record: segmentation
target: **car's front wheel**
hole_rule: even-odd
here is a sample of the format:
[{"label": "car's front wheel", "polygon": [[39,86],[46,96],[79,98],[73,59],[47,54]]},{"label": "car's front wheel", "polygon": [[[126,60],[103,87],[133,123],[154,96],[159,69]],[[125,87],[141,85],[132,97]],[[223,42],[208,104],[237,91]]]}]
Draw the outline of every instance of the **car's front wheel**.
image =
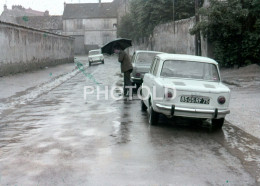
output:
[{"label": "car's front wheel", "polygon": [[91,62],[89,62],[89,66],[91,66]]},{"label": "car's front wheel", "polygon": [[104,60],[102,60],[102,64],[104,64]]},{"label": "car's front wheel", "polygon": [[149,110],[149,123],[152,125],[157,125],[158,124],[159,114],[160,113],[155,112],[153,109],[151,104],[150,103]]},{"label": "car's front wheel", "polygon": [[213,129],[221,129],[224,123],[225,118],[224,120],[224,118],[219,118],[221,119],[212,119],[212,125]]}]

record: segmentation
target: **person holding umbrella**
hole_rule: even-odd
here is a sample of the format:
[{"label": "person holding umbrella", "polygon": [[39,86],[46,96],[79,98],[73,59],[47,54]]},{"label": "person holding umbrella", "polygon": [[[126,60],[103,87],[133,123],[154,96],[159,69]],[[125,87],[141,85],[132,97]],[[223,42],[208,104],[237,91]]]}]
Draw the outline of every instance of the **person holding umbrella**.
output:
[{"label": "person holding umbrella", "polygon": [[115,48],[114,52],[117,54],[118,54],[118,60],[121,64],[121,73],[124,73],[124,96],[129,96],[129,89],[125,88],[128,86],[131,86],[132,84],[130,77],[131,71],[132,73],[133,68],[132,64],[128,55],[125,51],[121,49],[119,45],[118,44]]},{"label": "person holding umbrella", "polygon": [[124,73],[124,94],[125,96],[129,96],[129,89],[127,90],[126,86],[130,86],[132,85],[130,77],[130,75],[133,69],[130,59],[128,55],[124,50],[127,48],[132,46],[132,41],[129,39],[123,38],[119,38],[115,40],[109,42],[101,48],[102,53],[109,54],[107,55],[111,55],[114,53],[118,54],[118,60],[121,64],[121,72]]}]

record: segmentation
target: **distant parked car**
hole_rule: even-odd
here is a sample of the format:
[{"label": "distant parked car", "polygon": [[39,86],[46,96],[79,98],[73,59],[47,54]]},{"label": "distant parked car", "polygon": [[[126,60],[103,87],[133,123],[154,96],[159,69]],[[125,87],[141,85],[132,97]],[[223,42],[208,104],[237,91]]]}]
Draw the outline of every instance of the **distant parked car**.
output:
[{"label": "distant parked car", "polygon": [[137,85],[139,87],[142,83],[144,74],[148,72],[150,68],[151,64],[153,60],[156,55],[161,53],[163,52],[151,51],[138,50],[136,51],[135,51],[132,58],[133,70],[131,75],[131,79],[133,83]]},{"label": "distant parked car", "polygon": [[212,59],[208,58],[189,55],[167,54],[158,54],[155,58],[151,66],[149,73],[145,74],[142,86],[142,110],[149,108],[149,121],[151,125],[157,124],[159,114],[163,114],[169,117],[177,116],[194,118],[211,119],[213,128],[220,129],[223,125],[225,116],[230,113],[229,107],[230,93],[230,89],[220,82],[221,80],[219,72],[218,63]]},{"label": "distant parked car", "polygon": [[90,67],[92,63],[102,62],[100,63],[104,64],[104,58],[103,54],[102,54],[100,49],[96,49],[98,50],[91,50],[90,49],[88,58],[89,64]]}]

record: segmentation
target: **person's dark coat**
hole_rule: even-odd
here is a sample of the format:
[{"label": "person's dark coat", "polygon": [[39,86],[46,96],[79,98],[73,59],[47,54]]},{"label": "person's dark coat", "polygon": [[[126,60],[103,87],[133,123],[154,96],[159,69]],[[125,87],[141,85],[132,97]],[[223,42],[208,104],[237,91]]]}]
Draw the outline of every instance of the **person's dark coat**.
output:
[{"label": "person's dark coat", "polygon": [[121,72],[123,73],[133,69],[133,68],[132,64],[128,55],[125,51],[120,51],[119,54],[118,60],[121,64]]}]

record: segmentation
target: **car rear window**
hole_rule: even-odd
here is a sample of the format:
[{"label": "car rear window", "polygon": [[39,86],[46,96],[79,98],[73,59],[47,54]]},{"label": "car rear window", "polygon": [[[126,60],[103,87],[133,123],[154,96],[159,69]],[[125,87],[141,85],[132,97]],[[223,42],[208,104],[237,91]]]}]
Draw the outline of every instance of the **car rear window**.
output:
[{"label": "car rear window", "polygon": [[89,51],[89,55],[97,55],[101,53],[100,51]]},{"label": "car rear window", "polygon": [[209,81],[214,81],[219,82],[220,80],[218,72],[217,67],[215,64],[199,62],[188,61],[172,60],[166,60],[168,61],[164,61],[163,66],[161,72],[161,77],[173,77],[182,78],[197,79]]},{"label": "car rear window", "polygon": [[136,61],[136,63],[143,64],[149,64],[147,65],[151,64],[154,58],[157,54],[160,54],[158,53],[138,53]]}]

